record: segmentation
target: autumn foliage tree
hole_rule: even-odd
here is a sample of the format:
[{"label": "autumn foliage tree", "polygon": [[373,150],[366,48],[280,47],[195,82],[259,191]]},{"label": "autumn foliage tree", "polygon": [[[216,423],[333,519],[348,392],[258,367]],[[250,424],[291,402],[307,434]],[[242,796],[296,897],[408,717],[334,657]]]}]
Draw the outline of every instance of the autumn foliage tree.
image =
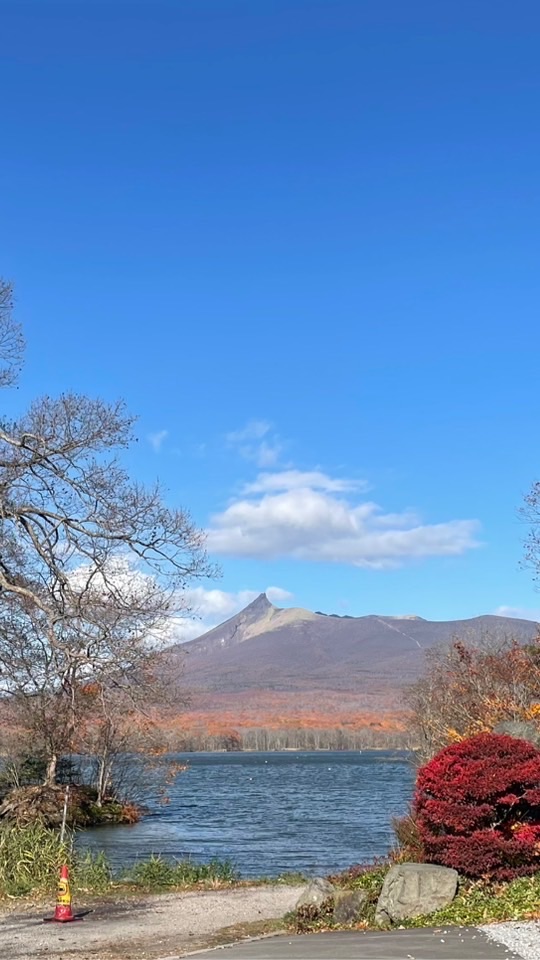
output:
[{"label": "autumn foliage tree", "polygon": [[454,868],[466,876],[506,881],[519,876],[535,873],[540,865],[540,751],[532,744],[505,735],[481,734],[445,748],[418,772],[414,806],[414,817],[426,860]]},{"label": "autumn foliage tree", "polygon": [[[96,683],[101,690],[122,690],[122,696],[140,704],[141,695],[135,691],[149,674],[149,666],[168,634],[170,620],[185,613],[185,586],[193,580],[213,573],[205,554],[204,537],[185,510],[167,507],[158,484],[149,489],[131,480],[119,457],[132,441],[133,418],[120,401],[111,403],[76,394],[38,398],[16,421],[0,423],[0,693],[17,713],[17,722],[48,757],[47,781],[53,784],[59,756],[75,748],[77,735],[90,704],[99,711],[99,698],[92,702],[83,694],[89,683]],[[12,315],[11,287],[0,282],[0,386],[14,383],[23,357],[23,336]]]},{"label": "autumn foliage tree", "polygon": [[527,723],[532,730],[537,727],[540,740],[540,640],[524,645],[510,639],[497,640],[486,638],[483,642],[474,644],[458,640],[449,645],[435,648],[426,654],[426,667],[423,677],[409,688],[406,694],[406,701],[410,711],[409,722],[420,760],[427,761],[446,745],[483,732],[488,732],[505,723]]}]

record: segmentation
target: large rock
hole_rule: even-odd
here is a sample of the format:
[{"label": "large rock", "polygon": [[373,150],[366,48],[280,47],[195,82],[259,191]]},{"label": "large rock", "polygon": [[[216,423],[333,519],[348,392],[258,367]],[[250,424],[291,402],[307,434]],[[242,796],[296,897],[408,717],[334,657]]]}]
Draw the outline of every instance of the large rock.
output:
[{"label": "large rock", "polygon": [[345,925],[361,919],[368,902],[368,895],[366,891],[362,889],[355,890],[339,890],[334,893],[334,901],[333,916],[336,923]]},{"label": "large rock", "polygon": [[540,730],[536,724],[526,721],[502,721],[493,728],[494,733],[504,734],[527,741],[537,746],[540,746]]},{"label": "large rock", "polygon": [[456,895],[458,882],[458,872],[452,869],[432,864],[403,863],[392,867],[386,876],[376,909],[375,919],[379,925],[384,926],[411,917],[429,914],[450,904]]},{"label": "large rock", "polygon": [[319,906],[326,900],[334,896],[336,889],[329,881],[321,877],[315,877],[310,882],[301,895],[297,902],[297,908],[307,905],[312,905]]}]

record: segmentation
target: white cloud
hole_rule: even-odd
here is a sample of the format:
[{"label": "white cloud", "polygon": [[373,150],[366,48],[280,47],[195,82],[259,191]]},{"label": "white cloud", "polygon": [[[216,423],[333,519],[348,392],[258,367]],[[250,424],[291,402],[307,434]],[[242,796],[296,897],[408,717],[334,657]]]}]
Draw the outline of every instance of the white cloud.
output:
[{"label": "white cloud", "polygon": [[254,440],[259,440],[266,436],[271,429],[271,425],[269,421],[263,420],[251,420],[241,429],[228,433],[226,439],[231,445],[235,445]]},{"label": "white cloud", "polygon": [[[196,586],[179,592],[170,599],[170,612],[156,617],[147,641],[155,646],[163,646],[196,638],[236,614],[259,596],[262,590],[246,589],[233,592]],[[75,591],[88,591],[98,599],[107,595],[120,598],[123,604],[133,604],[145,598],[154,598],[159,602],[156,592],[158,588],[157,582],[153,576],[138,569],[131,557],[117,557],[107,566],[106,581],[100,572],[94,573],[89,565],[81,565],[71,571],[69,577]],[[294,594],[279,586],[268,586],[265,591],[269,601],[277,605],[291,599]]]},{"label": "white cloud", "polygon": [[293,598],[293,594],[289,591],[277,586],[268,586],[265,592],[269,601],[274,604],[276,604]]},{"label": "white cloud", "polygon": [[151,433],[146,437],[156,453],[160,451],[165,440],[168,436],[168,430],[164,429],[155,433]]},{"label": "white cloud", "polygon": [[540,609],[531,609],[501,605],[494,612],[495,615],[505,617],[530,620],[536,622],[540,622]]},{"label": "white cloud", "polygon": [[244,459],[255,462],[258,467],[265,468],[274,467],[278,462],[283,449],[283,445],[280,439],[274,431],[271,423],[266,420],[251,420],[241,429],[226,434],[226,440],[229,445],[235,448]]},{"label": "white cloud", "polygon": [[272,441],[263,440],[255,451],[254,459],[257,465],[262,468],[275,466],[279,461],[283,448],[281,442],[276,438]]},{"label": "white cloud", "polygon": [[320,471],[303,471],[293,469],[289,470],[271,473],[260,473],[255,481],[244,486],[243,490],[244,494],[263,493],[301,489],[321,490],[327,492],[342,492],[360,489],[366,489],[366,483],[338,478],[332,478]]},{"label": "white cloud", "polygon": [[455,520],[434,524],[425,524],[412,512],[386,513],[372,501],[356,502],[349,497],[335,495],[353,490],[352,482],[330,477],[318,471],[303,474],[299,471],[290,470],[272,474],[263,474],[244,489],[242,497],[234,501],[221,513],[214,516],[208,534],[208,546],[212,553],[264,559],[286,557],[302,560],[348,564],[359,567],[384,568],[399,565],[407,560],[433,556],[447,556],[458,555],[478,545],[476,538],[479,523],[474,520]]},{"label": "white cloud", "polygon": [[[198,586],[186,591],[184,599],[192,612],[192,618],[182,618],[175,621],[175,629],[176,639],[185,641],[199,636],[233,616],[258,597],[261,591],[247,589],[234,592],[229,592],[217,589],[208,589]],[[277,604],[292,598],[292,593],[278,586],[270,586],[264,591],[271,603]]]}]

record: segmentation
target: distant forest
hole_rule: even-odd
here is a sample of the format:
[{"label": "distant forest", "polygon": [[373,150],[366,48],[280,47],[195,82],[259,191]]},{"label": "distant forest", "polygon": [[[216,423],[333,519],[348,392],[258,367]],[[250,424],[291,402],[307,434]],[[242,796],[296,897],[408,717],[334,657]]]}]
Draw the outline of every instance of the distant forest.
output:
[{"label": "distant forest", "polygon": [[363,730],[298,728],[284,729],[253,728],[253,729],[230,730],[212,733],[205,730],[195,730],[183,733],[177,730],[165,732],[168,750],[181,752],[218,751],[238,752],[243,750],[262,751],[300,750],[308,751],[327,750],[388,749],[411,749],[411,735],[405,731],[370,728]]}]

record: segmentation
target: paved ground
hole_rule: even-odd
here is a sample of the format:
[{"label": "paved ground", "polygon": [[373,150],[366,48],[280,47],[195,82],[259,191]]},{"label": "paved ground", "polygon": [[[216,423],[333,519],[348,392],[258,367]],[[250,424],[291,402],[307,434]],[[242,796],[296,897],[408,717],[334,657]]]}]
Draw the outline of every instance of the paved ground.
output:
[{"label": "paved ground", "polygon": [[[192,960],[494,960],[516,958],[515,954],[490,942],[483,934],[474,928],[438,928],[434,930],[407,930],[391,932],[336,933],[291,937],[274,937],[200,953]],[[178,960],[171,957],[162,960]]]},{"label": "paved ground", "polygon": [[74,904],[74,911],[80,910],[86,914],[81,922],[65,924],[43,924],[43,916],[53,912],[51,905],[24,910],[16,904],[10,912],[0,913],[0,960],[129,960],[156,960],[161,957],[186,954],[199,948],[234,939],[234,935],[224,935],[219,932],[239,924],[254,923],[280,917],[293,909],[304,887],[263,886],[228,890],[154,896],[145,899],[121,898],[115,902],[93,903],[87,913],[81,904]]},{"label": "paved ground", "polygon": [[280,917],[293,908],[303,887],[262,886],[227,890],[155,896],[144,899],[120,898],[115,902],[93,903],[90,909],[78,908],[86,914],[81,922],[63,925],[43,923],[43,916],[52,913],[51,905],[24,910],[18,905],[0,914],[0,960],[158,960],[174,960],[191,954],[195,960],[510,960],[517,957],[504,947],[490,941],[476,928],[443,928],[386,932],[333,933],[307,936],[287,936],[267,937],[211,950],[207,948],[241,938],[245,925]]}]

